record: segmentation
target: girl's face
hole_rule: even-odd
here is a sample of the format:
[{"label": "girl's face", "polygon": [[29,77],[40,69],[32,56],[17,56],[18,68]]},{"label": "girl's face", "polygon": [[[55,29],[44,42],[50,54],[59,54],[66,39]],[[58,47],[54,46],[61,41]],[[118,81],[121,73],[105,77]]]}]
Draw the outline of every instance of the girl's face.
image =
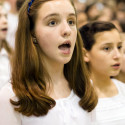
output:
[{"label": "girl's face", "polygon": [[7,27],[7,13],[3,6],[1,4],[0,6],[0,40],[4,40],[6,37],[8,25]]},{"label": "girl's face", "polygon": [[104,76],[114,76],[118,74],[120,70],[121,65],[122,49],[122,44],[119,33],[116,29],[112,29],[114,30],[102,32],[96,33],[94,37],[95,41],[96,41],[91,50],[87,52],[87,55],[89,67],[91,72],[95,74],[95,73],[100,75],[100,74]]},{"label": "girl's face", "polygon": [[61,64],[61,63],[64,64],[68,63],[70,60],[71,59],[75,44],[77,35],[76,20],[75,10],[74,9],[69,0],[53,0],[53,1],[49,1],[43,4],[38,12],[38,16],[36,21],[35,30],[35,34],[39,45],[42,51],[43,59],[49,62],[55,62]]}]

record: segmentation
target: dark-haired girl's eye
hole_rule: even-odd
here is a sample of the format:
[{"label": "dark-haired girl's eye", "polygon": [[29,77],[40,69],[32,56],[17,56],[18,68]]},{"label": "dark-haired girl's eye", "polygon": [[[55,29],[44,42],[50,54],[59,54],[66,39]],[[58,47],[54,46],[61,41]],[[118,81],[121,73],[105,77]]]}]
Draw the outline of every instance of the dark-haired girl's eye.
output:
[{"label": "dark-haired girl's eye", "polygon": [[118,46],[118,49],[121,49],[122,47],[122,45]]},{"label": "dark-haired girl's eye", "polygon": [[103,50],[106,51],[110,51],[111,49],[111,47],[104,47]]}]

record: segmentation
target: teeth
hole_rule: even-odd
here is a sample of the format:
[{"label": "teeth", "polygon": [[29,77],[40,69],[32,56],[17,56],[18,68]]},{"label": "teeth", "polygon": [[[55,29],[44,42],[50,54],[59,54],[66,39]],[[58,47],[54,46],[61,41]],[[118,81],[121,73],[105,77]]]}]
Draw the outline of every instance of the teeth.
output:
[{"label": "teeth", "polygon": [[71,45],[68,43],[66,43],[66,45]]}]

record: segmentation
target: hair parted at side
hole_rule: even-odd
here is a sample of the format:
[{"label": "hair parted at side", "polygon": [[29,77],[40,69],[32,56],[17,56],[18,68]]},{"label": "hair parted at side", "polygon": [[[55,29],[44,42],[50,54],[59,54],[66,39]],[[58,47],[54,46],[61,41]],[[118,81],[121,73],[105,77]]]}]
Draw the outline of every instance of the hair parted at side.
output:
[{"label": "hair parted at side", "polygon": [[[39,45],[33,43],[32,34],[37,17],[38,11],[42,4],[46,2],[52,0],[34,0],[34,1],[30,7],[29,13],[27,13],[28,8],[28,4],[31,0],[26,0],[20,10],[19,15],[19,20],[18,27],[16,35],[15,48],[15,52],[13,60],[12,69],[12,83],[13,89],[18,99],[18,101],[12,100],[13,99],[10,100],[12,104],[16,106],[15,110],[27,116],[35,115],[36,116],[42,116],[47,114],[49,110],[50,109],[54,107],[56,103],[55,100],[50,97],[46,94],[46,84],[45,75],[47,75],[49,80],[50,79],[40,57]],[[82,108],[88,111],[91,111],[96,106],[97,102],[97,97],[89,79],[88,71],[82,59],[82,40],[78,31],[77,39],[72,58],[71,58],[70,62],[64,65],[64,74],[69,83],[70,88],[74,90],[74,91],[81,99],[79,103]],[[73,5],[72,0],[70,0],[72,5]]]},{"label": "hair parted at side", "polygon": [[90,51],[93,45],[94,45],[95,41],[94,37],[96,33],[107,31],[109,31],[113,29],[117,29],[115,25],[113,23],[105,21],[92,21],[94,22],[90,22],[84,25],[79,29],[81,36],[83,40],[83,42],[85,49],[89,51],[89,49]]}]

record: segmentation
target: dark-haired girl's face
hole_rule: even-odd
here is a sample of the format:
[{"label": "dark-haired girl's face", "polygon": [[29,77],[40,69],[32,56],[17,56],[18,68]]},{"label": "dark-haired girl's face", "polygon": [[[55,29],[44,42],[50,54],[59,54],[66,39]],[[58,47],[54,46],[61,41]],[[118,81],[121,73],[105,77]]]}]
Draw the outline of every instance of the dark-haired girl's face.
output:
[{"label": "dark-haired girl's face", "polygon": [[0,40],[4,40],[6,37],[8,27],[7,22],[7,12],[1,4],[0,6]]},{"label": "dark-haired girl's face", "polygon": [[87,52],[88,56],[88,62],[90,70],[90,71],[99,75],[112,76],[114,76],[118,74],[120,70],[121,65],[122,53],[122,43],[121,41],[119,32],[115,29],[112,29],[114,30],[101,32],[95,34],[94,39],[95,37],[95,43],[90,51]]}]

